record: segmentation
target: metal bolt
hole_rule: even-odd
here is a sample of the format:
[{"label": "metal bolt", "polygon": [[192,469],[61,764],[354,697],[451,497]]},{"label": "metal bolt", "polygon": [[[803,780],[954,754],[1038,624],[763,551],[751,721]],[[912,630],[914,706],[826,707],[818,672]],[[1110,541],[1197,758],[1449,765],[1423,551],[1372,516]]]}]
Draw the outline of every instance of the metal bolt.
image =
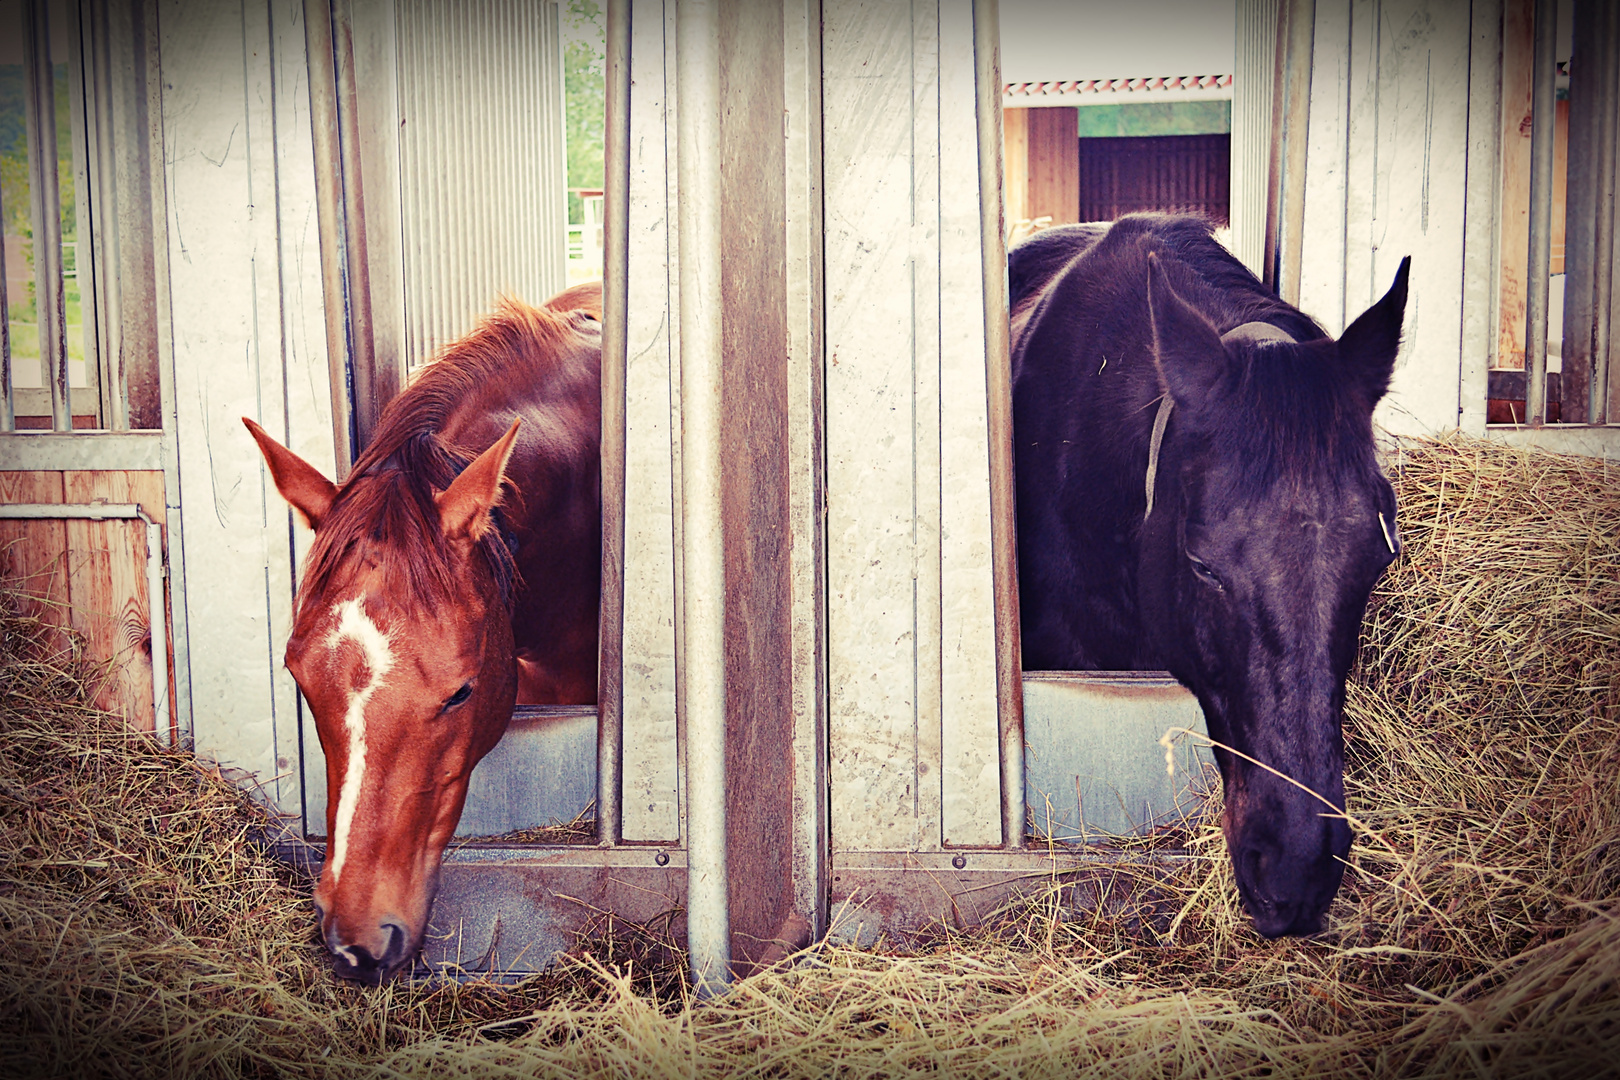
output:
[{"label": "metal bolt", "polygon": [[657,866],[667,866],[670,860],[668,853],[664,851],[660,851],[656,853],[654,860]]},{"label": "metal bolt", "polygon": [[958,854],[952,857],[952,863],[953,867],[959,870],[965,868],[966,860],[965,856],[961,854]]}]

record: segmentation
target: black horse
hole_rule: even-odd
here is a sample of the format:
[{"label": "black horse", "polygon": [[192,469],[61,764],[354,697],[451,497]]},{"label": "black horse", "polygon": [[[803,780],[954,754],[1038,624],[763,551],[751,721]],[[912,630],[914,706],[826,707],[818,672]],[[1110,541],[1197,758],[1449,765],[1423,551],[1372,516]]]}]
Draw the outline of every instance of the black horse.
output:
[{"label": "black horse", "polygon": [[1345,685],[1369,591],[1397,552],[1394,492],[1377,463],[1370,416],[1388,386],[1400,339],[1410,259],[1403,260],[1390,291],[1334,341],[1315,322],[1271,293],[1212,237],[1199,218],[1134,214],[1111,225],[1079,225],[1044,231],[1011,252],[1018,549],[1024,659],[1026,669],[1167,669],[1199,698],[1212,738],[1226,790],[1225,830],[1241,896],[1259,932],[1269,937],[1315,932],[1341,881],[1351,836],[1344,817],[1341,724]]}]

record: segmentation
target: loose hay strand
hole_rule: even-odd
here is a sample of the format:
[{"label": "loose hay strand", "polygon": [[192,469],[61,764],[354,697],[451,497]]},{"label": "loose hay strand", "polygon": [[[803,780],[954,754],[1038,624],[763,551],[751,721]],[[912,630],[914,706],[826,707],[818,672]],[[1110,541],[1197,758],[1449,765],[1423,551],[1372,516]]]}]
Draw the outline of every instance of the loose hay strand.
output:
[{"label": "loose hay strand", "polygon": [[1212,793],[1207,815],[1176,827],[1184,855],[1165,861],[1146,843],[1085,887],[1059,879],[970,931],[947,930],[913,948],[819,945],[699,1006],[666,925],[635,927],[609,917],[546,973],[516,986],[434,980],[366,990],[334,980],[320,955],[305,882],[249,844],[265,813],[215,770],[125,731],[84,704],[83,679],[6,594],[0,642],[0,1060],[12,1075],[404,1077],[508,1076],[797,1077],[1300,1077],[1603,1076],[1620,1057],[1620,550],[1620,499],[1601,463],[1457,438],[1404,444],[1394,467],[1404,554],[1375,591],[1345,708],[1347,813],[1360,833],[1325,932],[1310,940],[1258,939],[1239,906]]}]

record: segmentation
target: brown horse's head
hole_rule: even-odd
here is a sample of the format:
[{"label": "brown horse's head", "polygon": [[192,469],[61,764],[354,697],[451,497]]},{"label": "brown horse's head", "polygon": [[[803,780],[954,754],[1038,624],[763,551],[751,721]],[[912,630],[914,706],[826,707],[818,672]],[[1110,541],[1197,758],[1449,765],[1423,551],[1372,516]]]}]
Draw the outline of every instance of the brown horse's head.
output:
[{"label": "brown horse's head", "polygon": [[315,893],[322,934],[340,975],[376,984],[406,966],[420,948],[437,885],[441,856],[460,818],[473,766],[501,739],[515,705],[516,677],[511,619],[512,556],[494,515],[519,424],[466,466],[429,431],[367,453],[341,489],[247,419],[280,493],[315,529],[285,660],[312,711],[327,763],[327,857]]}]

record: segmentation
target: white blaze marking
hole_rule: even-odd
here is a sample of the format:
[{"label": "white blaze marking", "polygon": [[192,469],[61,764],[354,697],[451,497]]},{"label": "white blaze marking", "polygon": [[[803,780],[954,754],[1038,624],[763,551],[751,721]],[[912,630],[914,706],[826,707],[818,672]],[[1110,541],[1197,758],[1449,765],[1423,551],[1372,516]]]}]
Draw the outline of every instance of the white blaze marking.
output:
[{"label": "white blaze marking", "polygon": [[331,850],[330,867],[333,884],[337,884],[347,852],[348,840],[365,766],[366,751],[365,710],[369,701],[393,663],[392,644],[365,612],[362,599],[356,597],[337,606],[338,624],[326,640],[330,649],[337,650],[345,640],[353,640],[362,650],[369,673],[368,682],[361,688],[351,689],[344,724],[349,737],[349,749],[345,773],[340,792]]}]

